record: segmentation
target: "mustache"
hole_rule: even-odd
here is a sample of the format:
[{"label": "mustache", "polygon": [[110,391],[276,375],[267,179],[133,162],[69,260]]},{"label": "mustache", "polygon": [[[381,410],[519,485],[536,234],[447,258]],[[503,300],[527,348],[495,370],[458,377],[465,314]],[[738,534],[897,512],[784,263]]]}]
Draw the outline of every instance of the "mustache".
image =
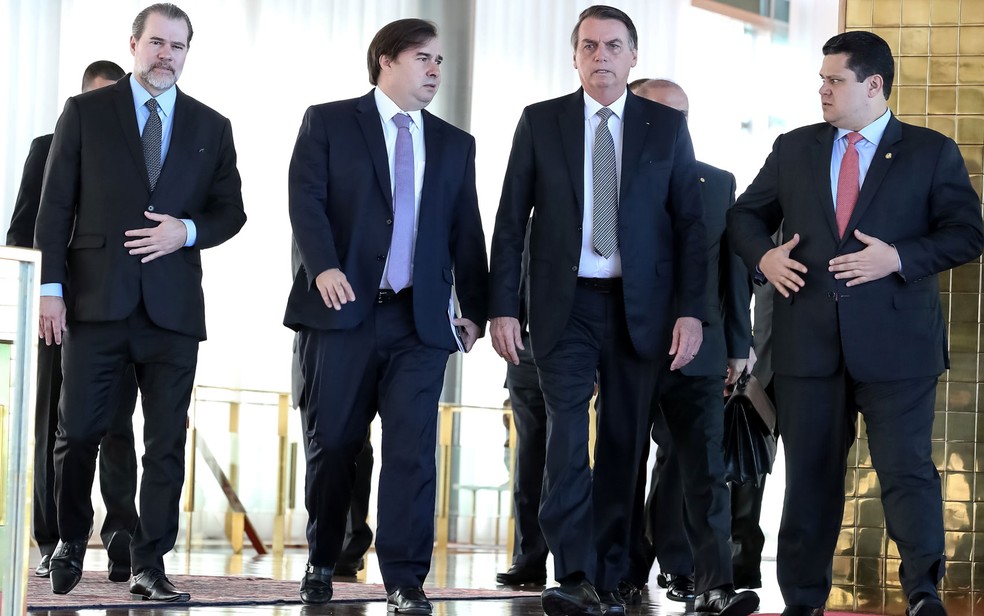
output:
[{"label": "mustache", "polygon": [[157,62],[149,67],[149,70],[157,69],[161,69],[166,70],[172,73],[174,72],[174,70],[170,63],[166,62]]}]

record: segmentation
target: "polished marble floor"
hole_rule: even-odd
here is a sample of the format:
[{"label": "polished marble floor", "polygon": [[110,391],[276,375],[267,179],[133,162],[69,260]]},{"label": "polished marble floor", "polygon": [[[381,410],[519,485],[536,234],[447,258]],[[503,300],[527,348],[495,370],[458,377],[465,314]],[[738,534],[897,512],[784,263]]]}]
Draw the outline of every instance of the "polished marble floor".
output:
[{"label": "polished marble floor", "polygon": [[[169,555],[166,565],[168,572],[198,575],[238,575],[301,580],[306,559],[306,550],[289,550],[282,556],[232,555],[228,548],[195,549],[190,553],[177,550]],[[318,606],[289,605],[285,606],[206,607],[182,608],[170,605],[152,609],[83,610],[79,611],[29,612],[33,615],[68,616],[72,614],[83,616],[148,616],[192,612],[217,616],[241,615],[245,616],[304,615],[367,616],[387,616],[386,603],[380,602]],[[503,549],[489,548],[452,547],[447,550],[435,552],[430,575],[425,586],[438,587],[495,588],[495,572],[507,569],[508,561]],[[542,614],[538,589],[531,589],[530,597],[505,600],[463,600],[434,602],[434,616],[530,616]],[[651,583],[652,591],[644,594],[642,606],[629,609],[630,616],[678,614],[686,613],[685,604],[668,601],[655,584],[655,571]],[[775,582],[775,566],[773,561],[765,561],[762,568],[764,588],[758,590],[761,600],[760,612],[782,612],[783,603]],[[359,582],[381,583],[374,554],[370,552],[366,569],[360,573]],[[86,556],[86,570],[101,570],[105,565],[105,551],[94,548]]]}]

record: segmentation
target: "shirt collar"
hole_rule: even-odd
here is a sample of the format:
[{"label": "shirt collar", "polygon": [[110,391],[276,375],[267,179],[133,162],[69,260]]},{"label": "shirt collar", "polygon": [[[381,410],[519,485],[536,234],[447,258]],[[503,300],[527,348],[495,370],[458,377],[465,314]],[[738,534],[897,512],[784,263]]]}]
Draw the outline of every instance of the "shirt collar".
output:
[{"label": "shirt collar", "polygon": [[387,122],[391,121],[393,116],[400,112],[409,115],[413,123],[418,129],[422,129],[422,112],[419,110],[407,112],[404,111],[378,87],[374,91],[374,96],[378,112],[383,120]]},{"label": "shirt collar", "polygon": [[[891,118],[891,110],[886,110],[881,116],[859,131],[865,140],[873,144],[877,147],[887,127],[888,122]],[[840,139],[851,132],[850,130],[838,128],[837,130],[836,139]]]},{"label": "shirt collar", "polygon": [[[135,107],[138,109],[144,106],[149,99],[153,97],[137,80],[131,73],[129,80],[130,85]],[[166,117],[170,117],[174,109],[176,98],[176,86],[173,86],[155,98],[160,108]]]},{"label": "shirt collar", "polygon": [[[588,119],[595,115],[604,105],[595,100],[586,91],[584,92],[585,112],[585,119]],[[628,89],[626,88],[622,95],[611,104],[606,106],[621,120],[624,116],[624,109],[626,102]]]}]

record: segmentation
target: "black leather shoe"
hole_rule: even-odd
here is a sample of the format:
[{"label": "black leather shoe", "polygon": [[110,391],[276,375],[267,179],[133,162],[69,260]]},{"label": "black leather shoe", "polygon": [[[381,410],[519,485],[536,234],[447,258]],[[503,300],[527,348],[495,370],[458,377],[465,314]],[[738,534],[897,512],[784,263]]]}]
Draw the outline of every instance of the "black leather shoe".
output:
[{"label": "black leather shoe", "polygon": [[824,616],[824,607],[819,607],[815,608],[806,606],[788,606],[782,611],[782,616]]},{"label": "black leather shoe", "polygon": [[130,544],[132,539],[130,533],[125,530],[119,530],[110,534],[106,543],[106,549],[108,558],[109,580],[116,582],[125,582],[129,580],[131,575]]},{"label": "black leather shoe", "polygon": [[333,569],[329,567],[320,567],[309,564],[306,567],[306,572],[301,584],[300,591],[300,596],[303,602],[307,604],[325,604],[332,598],[333,592],[332,581]]},{"label": "black leather shoe", "polygon": [[910,605],[907,609],[907,616],[947,616],[947,613],[941,601],[938,597],[931,596],[927,596],[918,601],[915,605]]},{"label": "black leather shoe", "polygon": [[59,541],[49,563],[49,575],[53,594],[67,594],[78,584],[82,576],[83,564],[88,538],[72,541]]},{"label": "black leather shoe", "polygon": [[599,616],[603,613],[599,596],[592,585],[587,580],[583,580],[578,584],[574,585],[566,584],[556,587],[548,588],[541,593],[541,601],[543,610],[547,616]]},{"label": "black leather shoe", "polygon": [[50,572],[50,568],[51,554],[42,554],[41,559],[35,571],[35,576],[45,578],[49,577]]},{"label": "black leather shoe", "polygon": [[642,592],[640,588],[636,587],[633,583],[624,580],[619,582],[618,587],[618,592],[625,606],[636,606],[641,605],[641,598]]},{"label": "black leather shoe", "polygon": [[665,574],[666,592],[667,599],[678,602],[686,602],[695,600],[695,593],[694,580],[693,576],[687,575],[679,575]]},{"label": "black leather shoe", "polygon": [[496,576],[496,581],[498,584],[511,586],[530,585],[539,585],[541,586],[546,584],[546,573],[545,566],[541,567],[532,567],[517,565],[513,564],[507,572],[499,572]]},{"label": "black leather shoe", "polygon": [[617,591],[605,591],[598,593],[601,605],[602,613],[613,616],[619,616],[626,614],[626,606],[621,597]]},{"label": "black leather shoe", "polygon": [[360,559],[357,563],[347,563],[337,562],[333,569],[333,577],[357,577],[359,571],[363,569],[365,565],[364,559]]},{"label": "black leather shoe", "polygon": [[420,615],[428,615],[432,613],[432,606],[421,587],[400,587],[387,596],[387,610],[394,613]]},{"label": "black leather shoe", "polygon": [[190,600],[190,593],[178,591],[168,579],[162,571],[154,569],[147,569],[134,576],[131,582],[129,589],[132,597],[144,600],[164,602],[186,602]]},{"label": "black leather shoe", "polygon": [[759,598],[754,591],[745,591],[737,593],[730,587],[709,590],[698,596],[695,601],[695,612],[713,614],[720,616],[746,616],[756,610],[759,605]]}]

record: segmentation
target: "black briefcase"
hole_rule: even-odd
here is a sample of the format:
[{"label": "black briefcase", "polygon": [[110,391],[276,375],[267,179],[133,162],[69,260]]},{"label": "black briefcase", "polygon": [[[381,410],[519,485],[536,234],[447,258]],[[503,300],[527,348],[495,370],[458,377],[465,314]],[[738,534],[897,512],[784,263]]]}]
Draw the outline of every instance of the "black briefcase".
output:
[{"label": "black briefcase", "polygon": [[773,404],[757,379],[743,372],[725,404],[724,417],[725,425],[723,445],[727,481],[740,485],[749,482],[760,485],[764,475],[771,472],[776,452],[776,439],[775,435],[776,413]]}]

